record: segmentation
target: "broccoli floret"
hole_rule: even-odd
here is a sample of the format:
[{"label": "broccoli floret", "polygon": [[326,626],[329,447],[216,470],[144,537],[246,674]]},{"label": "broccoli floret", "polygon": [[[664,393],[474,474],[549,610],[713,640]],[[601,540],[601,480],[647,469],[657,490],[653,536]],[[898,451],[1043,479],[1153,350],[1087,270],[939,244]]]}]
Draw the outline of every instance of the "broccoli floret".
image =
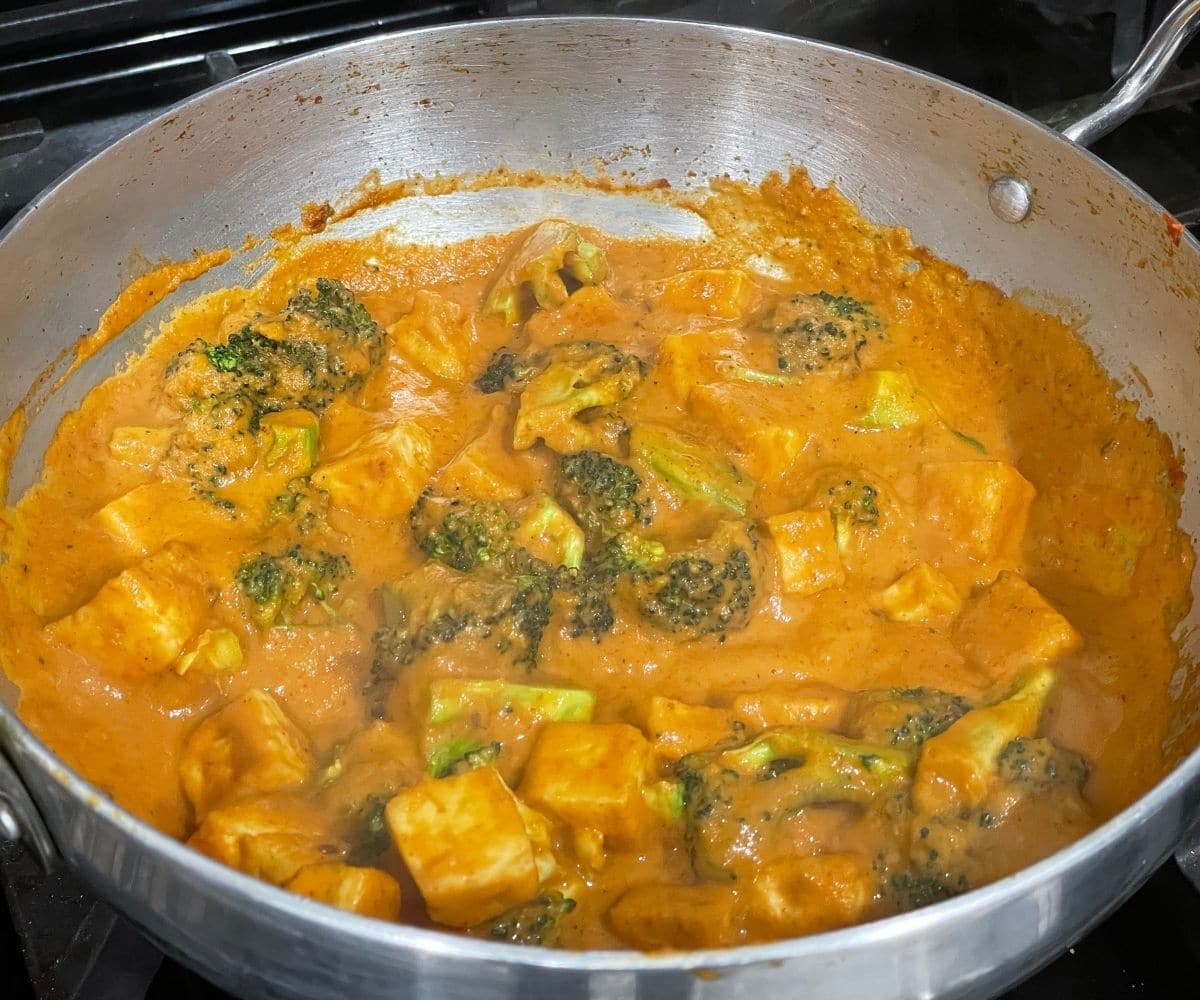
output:
[{"label": "broccoli floret", "polygon": [[758,569],[755,554],[757,544],[752,525],[724,521],[714,534],[691,551],[675,557],[661,569],[636,574],[635,589],[638,608],[646,619],[658,627],[686,638],[696,639],[713,633],[723,642],[728,633],[745,627],[749,622],[752,603],[756,595]]},{"label": "broccoli floret", "polygon": [[574,900],[555,890],[547,890],[525,903],[511,908],[492,920],[473,928],[476,934],[517,944],[553,947],[560,945],[563,918],[572,912],[576,905]]},{"label": "broccoli floret", "polygon": [[562,457],[559,468],[558,495],[563,504],[576,517],[592,542],[651,524],[653,517],[653,500],[644,494],[641,478],[633,468],[599,452],[585,451]]},{"label": "broccoli floret", "polygon": [[553,309],[563,304],[574,289],[582,285],[595,285],[609,277],[609,267],[605,255],[599,248],[583,239],[577,230],[566,222],[551,219],[540,223],[514,252],[494,283],[484,302],[484,311],[498,316],[511,325],[519,323],[537,308]]},{"label": "broccoli floret", "polygon": [[253,408],[254,429],[263,414],[301,408],[319,415],[338,395],[355,391],[383,356],[385,333],[341,283],[323,278],[316,281],[316,294],[306,288],[292,297],[283,315],[279,336],[268,336],[249,323],[218,344],[198,339],[177,355],[166,368],[169,393],[185,404],[212,396],[238,396]]},{"label": "broccoli floret", "polygon": [[554,568],[517,548],[489,567],[489,573],[460,573],[433,562],[405,580],[403,584],[384,588],[384,624],[375,636],[374,685],[387,682],[431,648],[470,637],[485,641],[518,664],[532,668],[536,661],[543,632],[549,622],[557,575]]},{"label": "broccoli floret", "polygon": [[351,840],[347,856],[347,863],[359,866],[375,866],[392,843],[385,816],[385,810],[389,797],[385,795],[370,795],[363,802],[354,815],[352,824],[357,832]]},{"label": "broccoli floret", "polygon": [[971,709],[965,698],[935,689],[923,688],[864,691],[855,697],[846,730],[855,737],[906,749],[913,750],[945,730]]},{"label": "broccoli floret", "polygon": [[1089,777],[1089,766],[1085,758],[1077,752],[1059,747],[1050,740],[1019,737],[1011,742],[1001,751],[998,763],[999,773],[1002,780],[1037,791],[1070,787],[1081,790]]},{"label": "broccoli floret", "polygon": [[268,522],[272,524],[288,520],[299,534],[308,534],[324,523],[329,504],[329,496],[327,492],[318,488],[306,477],[298,477],[288,482],[284,493],[278,495],[271,502],[268,513]]},{"label": "broccoli floret", "polygon": [[508,552],[512,546],[512,538],[519,524],[502,504],[479,500],[471,501],[442,497],[427,489],[420,497],[410,513],[410,523],[417,543],[426,556],[462,572],[466,572],[492,561]]},{"label": "broccoli floret", "polygon": [[860,354],[872,341],[882,339],[882,324],[868,305],[847,296],[838,296],[822,291],[812,295],[796,295],[778,305],[767,321],[767,329],[774,335],[778,368],[782,372],[801,374],[845,366],[857,366]]},{"label": "broccoli floret", "polygon": [[586,540],[583,530],[570,515],[550,497],[543,494],[518,507],[518,525],[515,535],[515,541],[536,556],[551,565],[577,569],[582,563],[586,549]]},{"label": "broccoli floret", "polygon": [[843,552],[849,548],[855,531],[865,528],[870,529],[879,525],[880,513],[877,502],[878,492],[872,485],[852,478],[846,478],[827,487],[825,491],[826,500],[834,523],[837,546]]},{"label": "broccoli floret", "polygon": [[251,605],[251,616],[260,627],[269,628],[282,619],[286,623],[291,612],[309,598],[332,616],[333,612],[328,602],[337,594],[340,582],[353,574],[348,559],[343,555],[324,551],[310,552],[296,544],[278,556],[263,552],[243,562],[235,571],[234,580]]},{"label": "broccoli floret", "polygon": [[1022,677],[1006,699],[971,710],[923,745],[913,790],[914,802],[919,812],[927,817],[976,809],[987,795],[998,772],[1000,755],[1015,739],[1033,737],[1043,708],[1055,681],[1054,670],[1041,667]]},{"label": "broccoli floret", "polygon": [[495,741],[481,743],[469,737],[456,737],[446,741],[434,749],[428,756],[427,765],[428,774],[435,778],[449,777],[492,764],[500,754],[502,749],[501,744]]},{"label": "broccoli floret", "polygon": [[609,344],[594,342],[577,342],[554,347],[543,353],[530,367],[541,369],[524,382],[514,426],[513,447],[519,450],[530,448],[539,440],[562,455],[596,448],[603,443],[605,426],[602,414],[631,395],[647,370],[643,362]]},{"label": "broccoli floret", "polygon": [[901,912],[906,912],[924,907],[964,893],[971,888],[965,874],[952,875],[922,870],[911,870],[893,874],[888,881],[885,894],[890,897],[894,907]]},{"label": "broccoli floret", "polygon": [[384,332],[367,310],[339,280],[318,277],[315,282],[315,292],[311,289],[302,289],[291,297],[285,311],[285,320],[303,316],[361,347],[375,363],[381,358],[386,338]]},{"label": "broccoli floret", "polygon": [[755,483],[741,474],[738,469],[721,454],[695,438],[662,426],[646,424],[635,427],[630,435],[630,452],[632,457],[661,477],[683,498],[704,501],[727,508],[744,517],[755,488]]},{"label": "broccoli floret", "polygon": [[788,832],[789,819],[800,810],[813,805],[844,802],[866,807],[888,804],[903,797],[911,774],[911,758],[902,751],[806,728],[786,727],[769,730],[745,745],[728,750],[704,751],[687,755],[677,764],[677,774],[683,785],[683,814],[685,838],[697,873],[708,878],[737,878],[758,862],[795,849]]}]

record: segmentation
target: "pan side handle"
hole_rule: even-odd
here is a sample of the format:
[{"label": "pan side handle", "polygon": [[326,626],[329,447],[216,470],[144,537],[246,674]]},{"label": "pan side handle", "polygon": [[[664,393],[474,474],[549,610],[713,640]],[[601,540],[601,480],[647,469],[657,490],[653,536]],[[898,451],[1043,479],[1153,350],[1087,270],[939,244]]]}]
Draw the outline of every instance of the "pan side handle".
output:
[{"label": "pan side handle", "polygon": [[1100,98],[1098,103],[1079,116],[1082,109],[1076,105],[1060,109],[1047,123],[1061,131],[1065,137],[1086,148],[1132,117],[1149,97],[1180,51],[1200,29],[1200,0],[1181,0],[1158,26],[1124,75]]},{"label": "pan side handle", "polygon": [[50,872],[58,867],[59,853],[44,821],[17,772],[0,751],[0,838],[20,842],[31,852],[45,871]]}]

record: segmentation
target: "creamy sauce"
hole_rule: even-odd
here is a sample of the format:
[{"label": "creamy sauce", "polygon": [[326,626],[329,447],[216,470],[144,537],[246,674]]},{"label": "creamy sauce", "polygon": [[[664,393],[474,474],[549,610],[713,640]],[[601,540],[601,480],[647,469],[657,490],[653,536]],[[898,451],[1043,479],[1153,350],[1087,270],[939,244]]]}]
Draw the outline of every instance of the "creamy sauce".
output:
[{"label": "creamy sauce", "polygon": [[[624,241],[558,224],[435,250],[381,241],[300,243],[254,288],[210,293],[181,310],[147,349],[62,421],[38,483],[3,518],[6,560],[0,567],[4,668],[21,689],[20,714],[66,761],[147,822],[253,874],[361,913],[567,947],[696,947],[786,937],[869,919],[975,887],[1052,852],[1134,800],[1162,775],[1176,650],[1170,635],[1188,606],[1193,548],[1177,526],[1182,472],[1167,440],[1124,399],[1072,330],[911,245],[906,231],[867,224],[841,196],[797,174],[753,188],[726,183],[699,204],[717,236],[709,242]],[[613,574],[609,622],[579,604],[614,528],[591,527],[565,457],[599,452],[635,476],[639,515],[621,528],[654,546]],[[321,345],[320,378],[334,387],[313,402],[312,359],[256,344],[278,363],[268,389],[231,350],[247,328],[276,345],[298,338]],[[553,574],[539,647],[507,603],[530,575],[512,553],[524,549]],[[440,518],[498,507],[510,538],[462,541]],[[314,279],[333,279],[370,314],[322,311]],[[717,567],[722,618],[683,584]],[[488,364],[507,349],[518,367],[506,381]],[[264,589],[291,573],[291,591],[264,602]],[[619,351],[580,359],[584,340]],[[590,388],[596,400],[580,411],[567,397]]]}]

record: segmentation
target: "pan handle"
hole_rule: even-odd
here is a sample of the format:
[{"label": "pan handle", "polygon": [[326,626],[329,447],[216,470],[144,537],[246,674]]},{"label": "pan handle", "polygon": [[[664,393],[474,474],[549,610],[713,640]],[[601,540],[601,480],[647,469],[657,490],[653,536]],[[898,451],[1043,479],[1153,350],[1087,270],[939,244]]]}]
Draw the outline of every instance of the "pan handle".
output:
[{"label": "pan handle", "polygon": [[58,867],[60,855],[45,823],[16,770],[0,751],[0,839],[22,842],[34,856],[44,870],[50,872]]},{"label": "pan handle", "polygon": [[1149,97],[1180,51],[1200,29],[1200,0],[1181,0],[1159,25],[1124,75],[1099,100],[1099,104],[1080,117],[1050,123],[1060,129],[1065,137],[1086,148],[1132,117]]}]

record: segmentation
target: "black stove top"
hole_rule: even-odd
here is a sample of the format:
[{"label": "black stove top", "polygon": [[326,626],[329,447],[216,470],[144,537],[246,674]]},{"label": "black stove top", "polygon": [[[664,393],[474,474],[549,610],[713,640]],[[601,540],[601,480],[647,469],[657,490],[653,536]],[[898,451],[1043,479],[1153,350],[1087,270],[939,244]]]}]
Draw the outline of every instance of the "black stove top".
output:
[{"label": "black stove top", "polygon": [[[27,6],[0,0],[0,225],[62,172],[178,99],[220,80],[299,52],[380,31],[489,16],[537,13],[607,13],[696,17],[786,31],[852,46],[932,71],[1034,113],[1070,98],[1104,91],[1174,0],[624,0],[468,0],[384,2],[365,0],[185,0],[169,4],[140,0],[60,0]],[[0,899],[0,996],[18,1000],[217,1000],[227,996],[161,954],[68,875],[43,876],[29,856],[0,840],[0,874],[8,907]],[[1008,994],[1018,1000],[1104,1000],[1113,996],[1192,996],[1200,979],[1200,896],[1169,861],[1131,899],[1065,954]],[[1151,193],[1187,225],[1200,224],[1200,62],[1192,53],[1166,80],[1145,112],[1097,145],[1096,152]]]}]

